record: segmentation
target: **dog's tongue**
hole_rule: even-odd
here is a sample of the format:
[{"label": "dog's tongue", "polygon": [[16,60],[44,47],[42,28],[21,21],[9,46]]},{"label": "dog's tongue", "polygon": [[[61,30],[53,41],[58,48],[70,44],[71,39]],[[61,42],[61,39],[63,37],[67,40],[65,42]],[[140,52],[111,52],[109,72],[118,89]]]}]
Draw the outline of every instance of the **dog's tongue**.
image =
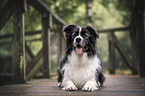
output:
[{"label": "dog's tongue", "polygon": [[78,54],[82,54],[82,49],[84,48],[80,48],[76,47],[76,53]]}]

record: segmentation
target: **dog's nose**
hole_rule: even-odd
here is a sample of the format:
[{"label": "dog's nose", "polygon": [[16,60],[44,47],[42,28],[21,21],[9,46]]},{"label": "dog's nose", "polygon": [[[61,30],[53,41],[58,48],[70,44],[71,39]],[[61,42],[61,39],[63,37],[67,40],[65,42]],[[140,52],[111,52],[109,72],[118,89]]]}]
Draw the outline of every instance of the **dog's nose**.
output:
[{"label": "dog's nose", "polygon": [[78,44],[81,40],[81,38],[76,38],[76,42],[78,42]]}]

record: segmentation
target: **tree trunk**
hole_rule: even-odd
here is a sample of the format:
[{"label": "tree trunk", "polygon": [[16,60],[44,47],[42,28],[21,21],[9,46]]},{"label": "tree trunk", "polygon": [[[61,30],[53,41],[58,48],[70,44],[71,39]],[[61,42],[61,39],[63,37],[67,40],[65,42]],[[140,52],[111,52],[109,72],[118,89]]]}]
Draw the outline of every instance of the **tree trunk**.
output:
[{"label": "tree trunk", "polygon": [[92,13],[93,15],[92,10],[92,6],[93,0],[86,0],[86,25],[91,25],[92,23]]}]

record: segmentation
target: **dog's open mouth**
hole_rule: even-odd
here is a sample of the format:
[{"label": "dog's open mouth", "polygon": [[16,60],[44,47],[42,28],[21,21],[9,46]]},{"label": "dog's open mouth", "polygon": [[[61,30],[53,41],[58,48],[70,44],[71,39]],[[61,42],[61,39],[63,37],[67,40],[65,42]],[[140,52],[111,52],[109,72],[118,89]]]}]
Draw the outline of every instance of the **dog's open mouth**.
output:
[{"label": "dog's open mouth", "polygon": [[74,48],[77,54],[82,54],[83,52],[84,46],[82,46],[79,44],[74,47]]}]

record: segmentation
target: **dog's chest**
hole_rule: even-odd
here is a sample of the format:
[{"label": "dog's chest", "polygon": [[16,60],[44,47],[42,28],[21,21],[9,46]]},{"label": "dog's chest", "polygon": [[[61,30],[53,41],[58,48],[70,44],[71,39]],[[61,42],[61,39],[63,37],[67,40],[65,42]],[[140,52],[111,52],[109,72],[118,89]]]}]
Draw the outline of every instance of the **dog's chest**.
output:
[{"label": "dog's chest", "polygon": [[76,86],[81,87],[85,84],[83,83],[85,83],[90,80],[94,80],[95,78],[95,73],[98,66],[97,61],[96,63],[97,58],[95,61],[95,58],[89,59],[86,54],[84,54],[80,57],[78,57],[75,53],[71,53],[73,54],[69,57],[68,62],[64,67],[65,72],[64,77],[64,79],[68,80],[72,80],[75,84]]},{"label": "dog's chest", "polygon": [[65,72],[66,78],[70,79],[77,85],[78,84],[80,84],[78,85],[83,84],[87,81],[92,78],[94,78],[95,74],[93,73],[95,73],[95,69],[88,66],[79,67],[73,66],[68,66],[65,70]]}]

